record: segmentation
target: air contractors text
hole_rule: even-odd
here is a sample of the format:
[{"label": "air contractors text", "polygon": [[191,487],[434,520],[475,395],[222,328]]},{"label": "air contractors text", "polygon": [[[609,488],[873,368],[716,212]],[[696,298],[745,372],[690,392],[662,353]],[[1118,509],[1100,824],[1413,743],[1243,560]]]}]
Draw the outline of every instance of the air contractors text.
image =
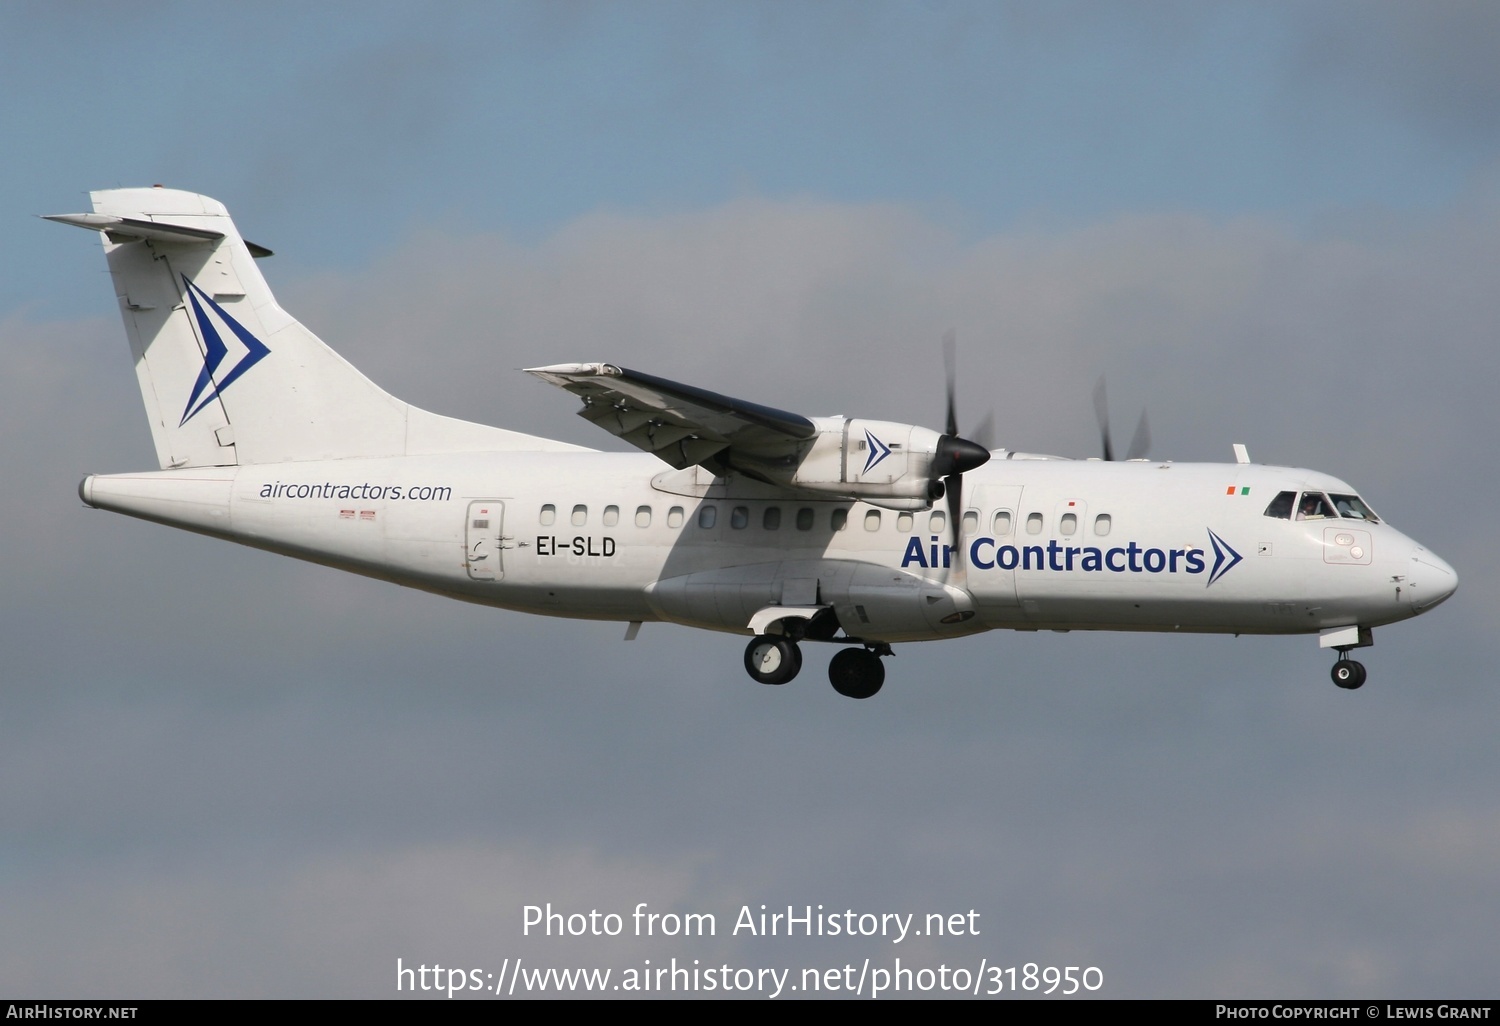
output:
[{"label": "air contractors text", "polygon": [[367,483],[352,484],[329,482],[289,483],[278,481],[261,485],[258,495],[261,499],[324,499],[385,501],[448,501],[452,495],[452,488],[448,486],[410,485],[386,485]]},{"label": "air contractors text", "polygon": [[[1035,570],[1060,572],[1169,573],[1202,574],[1208,569],[1202,548],[1144,548],[1134,541],[1118,547],[1066,546],[1054,539],[1043,545],[998,545],[994,538],[980,537],[969,545],[969,565],[979,570]],[[900,567],[945,568],[951,564],[953,548],[940,542],[938,536],[931,536],[924,546],[923,538],[913,537],[908,541]]]}]

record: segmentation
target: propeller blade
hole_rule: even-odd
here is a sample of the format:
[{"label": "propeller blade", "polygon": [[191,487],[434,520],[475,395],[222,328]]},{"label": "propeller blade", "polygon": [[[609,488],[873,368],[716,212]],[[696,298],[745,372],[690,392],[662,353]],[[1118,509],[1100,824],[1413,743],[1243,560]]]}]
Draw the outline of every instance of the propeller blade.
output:
[{"label": "propeller blade", "polygon": [[1113,461],[1114,457],[1109,425],[1108,406],[1105,378],[1101,375],[1094,392],[1094,405],[1102,443],[1103,459],[1107,461]]},{"label": "propeller blade", "polygon": [[1146,412],[1143,411],[1137,426],[1136,431],[1126,455],[1126,460],[1141,459],[1146,457],[1151,446],[1151,437]]},{"label": "propeller blade", "polygon": [[945,434],[956,437],[958,433],[955,396],[956,392],[956,332],[951,328],[944,334],[943,347],[946,375],[947,414],[945,424]]},{"label": "propeller blade", "polygon": [[946,498],[949,524],[948,531],[957,568],[954,582],[958,587],[966,589],[961,530],[961,519],[964,511],[963,500],[963,473],[981,466],[990,459],[990,452],[978,444],[963,438],[945,436],[939,442],[939,452],[952,468],[945,476],[943,483]]},{"label": "propeller blade", "polygon": [[961,539],[959,535],[960,518],[962,514],[963,505],[962,474],[954,474],[946,482],[946,496],[948,516],[948,531],[953,549],[955,560],[960,550]]},{"label": "propeller blade", "polygon": [[945,579],[960,590],[967,591],[965,563],[963,557],[961,527],[963,511],[963,474],[984,464],[992,457],[987,439],[992,430],[992,417],[988,416],[981,425],[986,445],[958,436],[956,404],[956,332],[950,328],[944,335],[943,346],[946,377],[946,430],[938,442],[929,471],[929,494],[934,500],[941,496],[947,497],[948,531],[952,553]]},{"label": "propeller blade", "polygon": [[988,451],[993,451],[995,447],[994,441],[995,425],[994,411],[990,410],[972,431],[970,436],[974,442]]}]

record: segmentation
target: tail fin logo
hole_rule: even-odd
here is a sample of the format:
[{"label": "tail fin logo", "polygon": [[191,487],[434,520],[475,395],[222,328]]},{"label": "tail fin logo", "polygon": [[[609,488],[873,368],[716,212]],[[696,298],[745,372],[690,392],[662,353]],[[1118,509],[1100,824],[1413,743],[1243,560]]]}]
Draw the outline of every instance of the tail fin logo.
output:
[{"label": "tail fin logo", "polygon": [[[185,406],[179,428],[188,421],[270,352],[267,347],[183,274],[183,279],[205,349],[204,364]],[[227,328],[230,335],[244,350],[223,377],[218,376],[220,369],[230,357],[230,349],[219,327]]]}]

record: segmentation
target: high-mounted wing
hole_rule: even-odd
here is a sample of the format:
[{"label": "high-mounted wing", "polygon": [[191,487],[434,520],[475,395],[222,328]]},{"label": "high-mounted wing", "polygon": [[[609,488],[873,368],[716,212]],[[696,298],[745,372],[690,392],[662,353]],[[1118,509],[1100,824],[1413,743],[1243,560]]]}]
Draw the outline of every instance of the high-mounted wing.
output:
[{"label": "high-mounted wing", "polygon": [[699,464],[718,474],[736,466],[749,472],[753,466],[795,463],[819,432],[819,426],[809,418],[616,366],[602,364],[567,364],[527,369],[531,374],[580,396],[584,403],[578,414],[614,435],[680,469]]},{"label": "high-mounted wing", "polygon": [[832,497],[857,499],[895,509],[925,509],[944,494],[945,483],[989,459],[989,452],[971,442],[914,425],[838,417],[810,418],[608,364],[563,364],[529,369],[530,373],[582,397],[581,416],[680,470],[696,464],[720,476],[733,471],[766,483]]}]

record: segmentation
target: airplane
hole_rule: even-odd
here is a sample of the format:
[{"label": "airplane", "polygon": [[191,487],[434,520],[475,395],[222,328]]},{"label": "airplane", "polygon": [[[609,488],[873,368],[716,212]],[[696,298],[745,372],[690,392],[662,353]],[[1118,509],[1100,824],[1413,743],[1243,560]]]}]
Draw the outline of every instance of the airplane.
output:
[{"label": "airplane", "polygon": [[271,251],[244,240],[218,200],[161,186],[91,192],[93,211],[48,219],[100,232],[158,455],[159,470],[85,476],[78,490],[84,504],[474,603],[551,616],[623,622],[630,641],[647,621],[749,635],[743,663],[752,680],[780,686],[799,674],[805,642],[835,645],[828,676],[840,695],[863,700],[880,691],[893,644],[956,638],[996,629],[1313,635],[1336,655],[1331,678],[1346,690],[1362,686],[1367,670],[1349,652],[1373,644],[1373,629],[1424,613],[1454,594],[1458,577],[1447,563],[1379,518],[1352,486],[1318,471],[1252,464],[1242,444],[1227,465],[1111,457],[1102,395],[1097,396],[1107,459],[1075,460],[994,448],[959,436],[950,363],[946,429],[843,416],[808,417],[602,362],[531,367],[529,373],[580,398],[579,415],[642,452],[607,452],[422,411],[381,390],[278,305],[255,262]]}]

